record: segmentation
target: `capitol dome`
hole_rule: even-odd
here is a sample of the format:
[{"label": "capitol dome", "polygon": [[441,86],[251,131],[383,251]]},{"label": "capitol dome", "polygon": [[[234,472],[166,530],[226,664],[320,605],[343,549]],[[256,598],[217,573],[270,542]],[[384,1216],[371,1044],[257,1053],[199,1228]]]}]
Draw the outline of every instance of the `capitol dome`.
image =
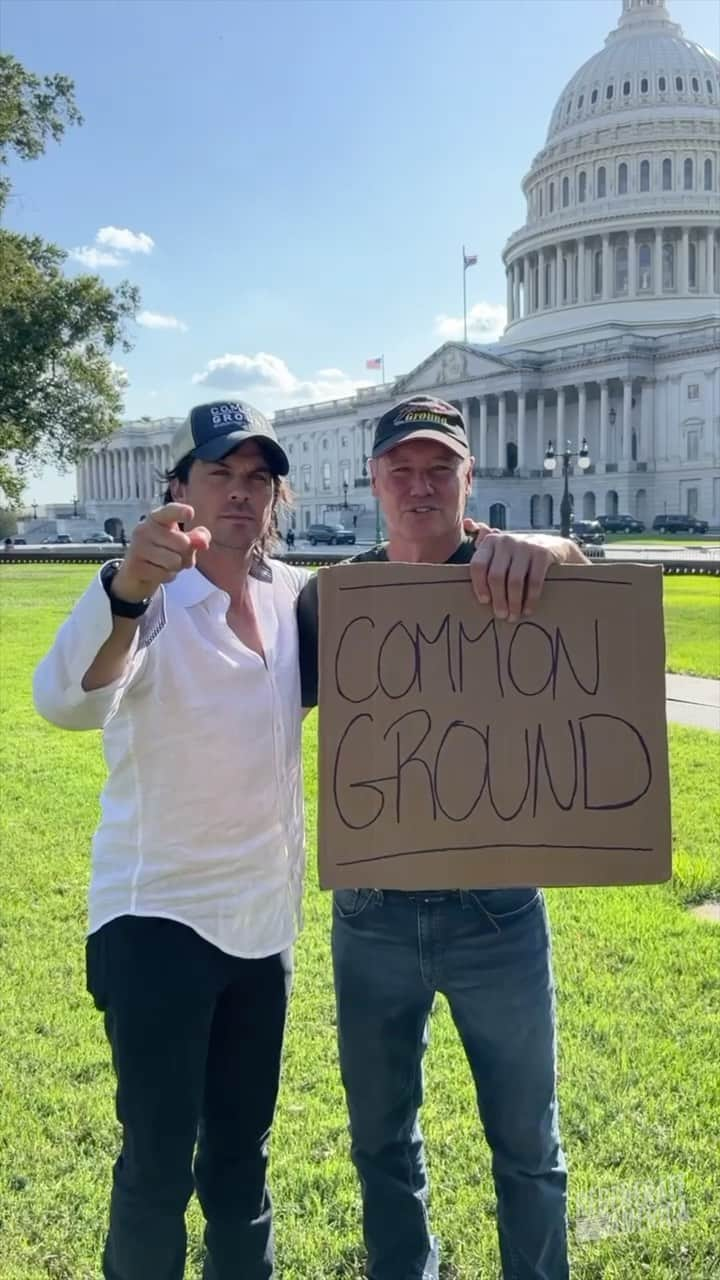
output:
[{"label": "capitol dome", "polygon": [[717,314],[720,134],[720,62],[713,54],[685,38],[680,26],[672,21],[665,0],[623,0],[619,21],[600,51],[587,60],[566,85],[552,113],[545,143],[522,184],[527,201],[527,224],[510,238],[503,254],[508,280],[508,326],[505,340],[533,344],[566,332],[622,325],[657,333]]}]

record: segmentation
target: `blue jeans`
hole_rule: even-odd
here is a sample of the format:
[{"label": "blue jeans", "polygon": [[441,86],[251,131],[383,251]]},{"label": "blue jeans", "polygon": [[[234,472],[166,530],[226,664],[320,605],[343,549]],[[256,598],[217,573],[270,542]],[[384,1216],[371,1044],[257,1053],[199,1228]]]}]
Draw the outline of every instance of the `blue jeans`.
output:
[{"label": "blue jeans", "polygon": [[480,1116],[491,1152],[498,1207],[498,1230],[504,1280],[567,1280],[566,1167],[559,1136],[555,1072],[555,1009],[548,922],[542,894],[533,889],[422,892],[359,889],[334,892],[333,949],[340,1060],[350,1119],[352,1158],[361,1182],[369,1280],[438,1280],[438,1247],[429,1227],[427,1208],[428,1189],[418,1112],[422,1099],[422,1063],[429,1015],[436,991],[445,994],[473,1075]]}]

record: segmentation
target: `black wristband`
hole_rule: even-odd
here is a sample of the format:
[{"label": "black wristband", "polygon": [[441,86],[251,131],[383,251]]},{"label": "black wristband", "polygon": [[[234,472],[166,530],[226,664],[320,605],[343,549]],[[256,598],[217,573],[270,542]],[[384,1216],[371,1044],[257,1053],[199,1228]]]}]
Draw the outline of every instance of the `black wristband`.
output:
[{"label": "black wristband", "polygon": [[133,619],[141,618],[149,606],[150,601],[149,597],[143,600],[134,602],[124,600],[116,596],[111,589],[113,581],[120,567],[121,561],[108,561],[101,570],[100,575],[102,584],[110,602],[111,613],[115,616]]}]

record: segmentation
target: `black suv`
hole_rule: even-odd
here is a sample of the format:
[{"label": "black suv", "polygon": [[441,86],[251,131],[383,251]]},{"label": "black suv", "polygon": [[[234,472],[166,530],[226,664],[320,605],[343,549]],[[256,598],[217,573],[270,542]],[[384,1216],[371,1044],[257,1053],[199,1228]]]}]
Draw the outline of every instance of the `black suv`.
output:
[{"label": "black suv", "polygon": [[646,527],[643,522],[629,515],[623,514],[616,515],[602,515],[597,517],[597,521],[602,529],[606,532],[643,533]]},{"label": "black suv", "polygon": [[305,531],[305,537],[312,546],[318,543],[339,544],[355,544],[356,536],[354,532],[346,529],[341,525],[315,524],[308,527]]},{"label": "black suv", "polygon": [[605,534],[598,520],[575,520],[571,526],[570,533],[572,538],[581,544],[589,544],[600,545],[605,543]]},{"label": "black suv", "polygon": [[691,515],[673,514],[664,514],[654,517],[652,528],[658,532],[683,532],[703,534],[708,533],[708,522]]}]

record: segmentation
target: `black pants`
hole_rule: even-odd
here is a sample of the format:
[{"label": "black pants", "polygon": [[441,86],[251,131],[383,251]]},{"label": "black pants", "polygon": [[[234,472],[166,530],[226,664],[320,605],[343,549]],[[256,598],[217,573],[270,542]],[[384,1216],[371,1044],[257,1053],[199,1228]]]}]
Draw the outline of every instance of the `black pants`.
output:
[{"label": "black pants", "polygon": [[189,927],[164,919],[122,916],[95,932],[87,941],[87,987],[104,1016],[117,1080],[117,1115],[123,1129],[122,1149],[114,1169],[109,1228],[103,1259],[105,1280],[182,1280],[186,1250],[185,1212],[194,1184],[206,1219],[204,1280],[266,1280],[274,1274],[271,1202],[266,1182],[268,1143],[278,1089],[283,1036],[292,972],[290,951],[253,961],[230,956],[201,938]]}]

